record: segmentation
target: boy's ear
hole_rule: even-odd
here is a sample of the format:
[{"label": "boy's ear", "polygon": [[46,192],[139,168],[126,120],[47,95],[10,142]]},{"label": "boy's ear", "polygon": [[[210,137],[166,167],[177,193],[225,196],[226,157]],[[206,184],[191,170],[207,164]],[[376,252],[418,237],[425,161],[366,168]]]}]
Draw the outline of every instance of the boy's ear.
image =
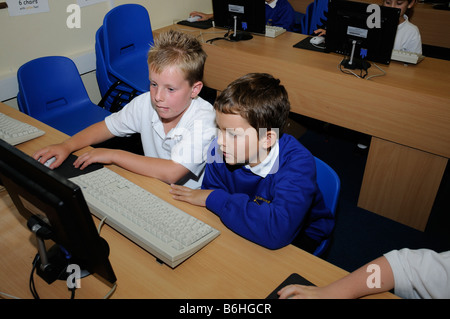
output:
[{"label": "boy's ear", "polygon": [[203,86],[203,82],[201,81],[196,81],[192,87],[191,98],[193,99],[197,97],[201,90]]},{"label": "boy's ear", "polygon": [[263,143],[263,147],[267,149],[269,149],[276,143],[278,136],[278,135],[275,130],[270,130],[266,132],[266,136],[264,137],[262,141]]},{"label": "boy's ear", "polygon": [[407,8],[410,9],[415,5],[416,1],[417,0],[411,0],[408,4]]}]

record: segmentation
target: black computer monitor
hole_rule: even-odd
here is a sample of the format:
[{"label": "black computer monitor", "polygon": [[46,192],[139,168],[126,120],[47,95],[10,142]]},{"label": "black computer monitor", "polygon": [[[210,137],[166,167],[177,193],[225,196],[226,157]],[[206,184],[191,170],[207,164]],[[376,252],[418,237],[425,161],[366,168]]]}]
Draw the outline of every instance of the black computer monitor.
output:
[{"label": "black computer monitor", "polygon": [[[85,275],[94,273],[111,283],[116,283],[116,278],[109,260],[109,247],[106,241],[100,237],[80,187],[51,170],[13,146],[0,139],[0,184],[4,185],[21,216],[27,220],[29,230],[36,235],[37,242],[36,269],[37,274],[50,284],[58,279],[65,280],[70,275],[65,272],[68,265],[78,265],[80,272]],[[48,249],[45,246],[45,240],[55,245]]]},{"label": "black computer monitor", "polygon": [[342,62],[343,66],[350,69],[367,69],[370,65],[369,61],[385,64],[390,63],[394,42],[399,21],[400,9],[380,6],[378,6],[379,10],[369,7],[370,3],[365,3],[341,0],[329,0],[327,19],[326,42],[326,51],[330,52],[334,52],[350,57]]},{"label": "black computer monitor", "polygon": [[229,38],[231,41],[247,40],[252,38],[251,32],[252,33],[265,35],[265,0],[213,0],[213,6],[214,22],[216,27],[225,28],[233,31]]}]

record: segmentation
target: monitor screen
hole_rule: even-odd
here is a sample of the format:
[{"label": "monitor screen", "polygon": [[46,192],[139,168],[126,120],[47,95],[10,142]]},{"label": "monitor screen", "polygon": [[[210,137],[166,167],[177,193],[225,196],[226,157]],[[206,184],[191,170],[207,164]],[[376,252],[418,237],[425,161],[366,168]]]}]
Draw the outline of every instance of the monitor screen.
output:
[{"label": "monitor screen", "polygon": [[390,63],[395,38],[399,19],[400,10],[396,8],[384,7],[367,3],[339,0],[329,0],[326,37],[326,51],[333,52],[348,56],[353,55],[355,59],[366,60],[386,64]]},{"label": "monitor screen", "polygon": [[[45,261],[39,249],[40,261],[40,266],[45,262],[44,267],[36,267],[38,275],[42,277],[48,284],[60,278],[57,269],[69,265],[78,265],[81,271],[85,270],[89,273],[98,275],[111,283],[117,280],[108,258],[109,254],[109,247],[106,241],[99,235],[81,190],[78,186],[51,170],[13,146],[0,139],[0,184],[4,185],[20,214],[27,222],[28,227],[39,236],[56,244],[44,252],[47,254]],[[61,256],[65,257],[66,261],[61,261]],[[29,240],[27,237],[22,240]],[[37,247],[42,248],[38,243]]]},{"label": "monitor screen", "polygon": [[214,22],[216,27],[225,28],[229,30],[233,30],[242,31],[248,33],[265,34],[265,0],[213,0],[213,6]]}]

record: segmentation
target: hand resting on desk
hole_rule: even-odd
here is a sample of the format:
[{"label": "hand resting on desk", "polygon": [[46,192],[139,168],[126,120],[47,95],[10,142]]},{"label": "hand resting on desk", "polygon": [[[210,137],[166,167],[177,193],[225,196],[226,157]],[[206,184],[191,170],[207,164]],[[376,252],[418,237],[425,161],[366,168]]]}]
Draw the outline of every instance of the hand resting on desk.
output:
[{"label": "hand resting on desk", "polygon": [[206,200],[209,195],[213,190],[195,189],[191,189],[191,188],[179,185],[171,184],[171,188],[170,192],[173,196],[174,199],[187,202],[194,205],[201,206],[206,206]]}]

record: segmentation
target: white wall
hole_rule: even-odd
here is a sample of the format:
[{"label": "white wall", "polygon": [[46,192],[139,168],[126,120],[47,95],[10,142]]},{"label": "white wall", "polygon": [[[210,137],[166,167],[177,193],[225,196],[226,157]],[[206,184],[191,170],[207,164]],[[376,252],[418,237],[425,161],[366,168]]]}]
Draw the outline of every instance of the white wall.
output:
[{"label": "white wall", "polygon": [[50,12],[10,17],[7,9],[0,10],[0,101],[17,108],[15,98],[18,92],[16,74],[19,67],[26,62],[38,57],[50,55],[61,55],[70,57],[75,61],[91,98],[96,104],[100,99],[95,74],[95,54],[94,50],[95,38],[95,33],[102,23],[104,16],[112,7],[127,3],[135,3],[143,5],[148,10],[153,30],[172,24],[188,16],[189,12],[196,10],[206,12],[212,12],[212,0],[138,0],[134,1],[118,0],[110,0],[81,8],[81,29],[71,29],[67,27],[66,21],[70,14],[66,10],[69,5],[77,2],[74,0],[48,0]]}]

